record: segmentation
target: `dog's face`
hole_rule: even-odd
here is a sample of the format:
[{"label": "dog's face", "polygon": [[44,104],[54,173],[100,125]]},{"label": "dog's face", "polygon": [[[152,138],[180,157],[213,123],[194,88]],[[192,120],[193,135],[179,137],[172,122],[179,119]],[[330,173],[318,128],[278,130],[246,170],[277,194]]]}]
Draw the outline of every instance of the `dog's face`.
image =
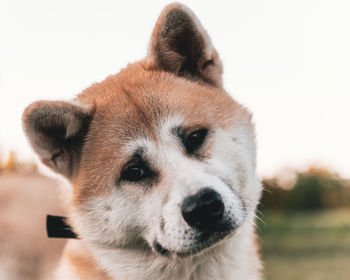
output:
[{"label": "dog's face", "polygon": [[98,243],[128,246],[141,237],[158,252],[165,255],[177,254],[182,255],[193,253],[213,244],[231,233],[244,222],[248,209],[252,209],[250,202],[244,200],[247,184],[254,169],[254,160],[253,131],[250,124],[250,115],[224,92],[217,89],[190,83],[167,74],[151,73],[143,73],[136,65],[124,71],[140,75],[139,82],[127,82],[126,77],[115,85],[105,85],[110,91],[118,93],[97,106],[86,137],[78,173],[75,183],[74,203],[79,211],[76,218],[82,234]]},{"label": "dog's face", "polygon": [[24,114],[24,127],[33,147],[44,163],[70,180],[72,184],[72,195],[70,219],[80,237],[98,247],[111,249],[120,247],[139,250],[149,248],[166,257],[184,257],[199,253],[232,235],[243,224],[251,221],[260,195],[260,189],[255,172],[255,151],[254,130],[249,112],[229,96],[221,87],[221,64],[217,54],[204,30],[191,11],[178,3],[167,7],[160,16],[152,36],[148,56],[143,61],[130,65],[119,73],[87,89],[72,102],[37,102],[28,107]]}]

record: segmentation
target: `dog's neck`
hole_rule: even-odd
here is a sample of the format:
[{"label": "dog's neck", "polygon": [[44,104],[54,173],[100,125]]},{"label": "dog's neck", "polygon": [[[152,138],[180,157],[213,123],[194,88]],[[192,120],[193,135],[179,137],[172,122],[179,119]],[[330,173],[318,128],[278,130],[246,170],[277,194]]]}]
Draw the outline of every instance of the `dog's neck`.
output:
[{"label": "dog's neck", "polygon": [[[248,233],[254,230],[252,226],[248,224],[232,237],[199,256],[181,259],[170,260],[156,254],[151,251],[141,251],[137,250],[96,248],[93,246],[84,244],[83,240],[70,240],[67,245],[64,258],[60,269],[60,273],[69,275],[70,279],[87,279],[85,275],[89,275],[88,279],[133,280],[198,280],[221,279],[247,279],[248,274],[250,280],[259,279],[260,264],[256,252],[256,248],[254,241]],[[72,268],[67,270],[67,266]]]}]

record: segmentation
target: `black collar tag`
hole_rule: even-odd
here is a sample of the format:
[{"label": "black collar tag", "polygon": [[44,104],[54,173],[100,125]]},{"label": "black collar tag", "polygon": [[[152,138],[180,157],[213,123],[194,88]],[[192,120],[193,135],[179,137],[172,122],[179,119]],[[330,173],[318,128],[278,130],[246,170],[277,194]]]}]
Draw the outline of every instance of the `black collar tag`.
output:
[{"label": "black collar tag", "polygon": [[47,234],[49,238],[74,238],[72,239],[78,238],[77,234],[74,233],[71,227],[67,222],[67,218],[59,216],[57,216],[47,215],[46,220],[46,226]]}]

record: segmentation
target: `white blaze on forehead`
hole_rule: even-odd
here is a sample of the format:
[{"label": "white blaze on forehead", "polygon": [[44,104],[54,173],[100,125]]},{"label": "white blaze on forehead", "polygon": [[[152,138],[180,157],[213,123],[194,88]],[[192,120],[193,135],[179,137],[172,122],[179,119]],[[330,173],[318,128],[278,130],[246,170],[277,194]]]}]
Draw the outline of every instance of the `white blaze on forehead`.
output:
[{"label": "white blaze on forehead", "polygon": [[149,138],[140,137],[140,138],[135,139],[128,142],[123,148],[123,153],[126,155],[133,155],[137,150],[142,149],[146,152],[151,149],[154,145],[155,144],[154,141]]},{"label": "white blaze on forehead", "polygon": [[173,129],[180,127],[184,124],[185,119],[179,115],[172,115],[174,116],[169,116],[164,119],[159,125],[159,134],[158,134],[161,140],[161,141],[165,142],[169,141],[169,137],[171,139],[173,139],[174,134],[173,133]]},{"label": "white blaze on forehead", "polygon": [[156,133],[158,139],[152,139],[150,135],[150,137],[140,137],[130,141],[123,148],[123,154],[132,156],[136,151],[141,149],[144,154],[153,165],[157,161],[161,160],[162,156],[167,156],[165,155],[173,150],[175,145],[178,151],[180,151],[180,146],[177,144],[178,142],[177,136],[174,134],[173,130],[181,126],[184,122],[184,118],[179,115],[173,115],[175,116],[167,117],[158,124],[158,130]]}]

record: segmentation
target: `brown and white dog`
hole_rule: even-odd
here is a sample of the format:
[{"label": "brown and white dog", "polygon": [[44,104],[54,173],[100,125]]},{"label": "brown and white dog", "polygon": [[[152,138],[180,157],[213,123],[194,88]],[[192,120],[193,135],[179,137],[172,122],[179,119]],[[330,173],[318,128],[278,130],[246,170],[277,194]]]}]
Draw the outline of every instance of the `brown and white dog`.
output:
[{"label": "brown and white dog", "polygon": [[140,61],[129,65],[119,73],[85,90],[72,101],[39,101],[32,104],[25,110],[23,117],[24,129],[33,148],[44,164],[69,180],[71,188],[67,210],[70,223],[80,238],[68,242],[59,267],[55,273],[55,279],[99,279],[180,280],[238,279],[251,280],[260,279],[260,265],[255,238],[254,216],[261,192],[261,187],[256,172],[255,132],[251,114],[241,105],[232,99],[222,86],[222,65],[209,37],[194,14],[186,6],[175,3],[166,7],[161,14],[154,29],[146,58]]}]

